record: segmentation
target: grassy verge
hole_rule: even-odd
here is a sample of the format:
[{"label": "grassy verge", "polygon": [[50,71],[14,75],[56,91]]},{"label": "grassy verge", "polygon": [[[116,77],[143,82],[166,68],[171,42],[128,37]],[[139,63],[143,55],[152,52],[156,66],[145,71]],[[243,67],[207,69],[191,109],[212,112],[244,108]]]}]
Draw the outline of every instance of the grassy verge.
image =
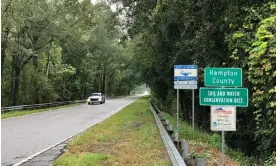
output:
[{"label": "grassy verge", "polygon": [[135,102],[101,123],[92,127],[85,132],[70,141],[67,148],[67,152],[62,155],[54,161],[54,166],[84,166],[109,165],[116,166],[114,165],[122,166],[126,165],[135,166],[164,166],[171,165],[168,155],[162,141],[157,127],[155,123],[154,118],[149,109],[148,98],[144,97]]},{"label": "grassy verge", "polygon": [[[199,157],[203,157],[207,159],[207,165],[221,165],[221,136],[218,134],[211,134],[198,129],[193,130],[192,126],[187,123],[182,121],[179,126],[179,130],[180,138],[184,139],[189,141],[189,152],[192,156]],[[237,166],[241,165],[246,166],[251,164],[248,164],[249,158],[245,157],[242,152],[235,151],[227,147],[226,148],[226,165],[231,166]],[[169,120],[170,124],[176,126],[176,118],[172,116],[169,114],[165,113],[165,117]]]},{"label": "grassy verge", "polygon": [[41,112],[54,110],[62,108],[70,107],[75,105],[79,105],[81,103],[76,103],[78,104],[72,104],[66,105],[55,107],[45,108],[41,109],[29,110],[13,111],[8,112],[4,113],[1,113],[1,119],[11,118],[12,117],[16,117],[24,115],[36,113]]}]

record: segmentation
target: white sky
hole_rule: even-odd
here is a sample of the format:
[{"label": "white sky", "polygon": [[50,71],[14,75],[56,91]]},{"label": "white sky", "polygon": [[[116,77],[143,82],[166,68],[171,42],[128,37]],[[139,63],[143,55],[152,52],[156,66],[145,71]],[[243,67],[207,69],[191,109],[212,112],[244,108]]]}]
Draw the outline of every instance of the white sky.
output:
[{"label": "white sky", "polygon": [[[115,4],[111,4],[110,7],[113,12],[117,11],[116,10],[116,5]],[[91,0],[92,4],[96,4],[103,1],[105,0]]]},{"label": "white sky", "polygon": [[[118,5],[114,4],[109,4],[110,7],[113,12],[116,12],[117,8],[118,6],[118,8],[122,8],[123,7],[121,3],[116,4]],[[118,17],[120,22],[122,23],[125,22],[126,16],[125,18],[125,13],[120,13]],[[106,0],[91,0],[91,3],[94,4],[96,4],[104,1]],[[119,26],[120,31],[123,33],[127,33],[127,29],[126,31],[125,27],[121,26]]]}]

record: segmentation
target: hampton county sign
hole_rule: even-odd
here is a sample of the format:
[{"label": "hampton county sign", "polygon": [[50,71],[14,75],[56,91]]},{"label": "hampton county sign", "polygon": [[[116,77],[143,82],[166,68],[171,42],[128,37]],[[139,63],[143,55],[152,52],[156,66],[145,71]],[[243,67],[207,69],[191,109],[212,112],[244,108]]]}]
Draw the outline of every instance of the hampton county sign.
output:
[{"label": "hampton county sign", "polygon": [[204,74],[204,78],[205,86],[209,86],[226,87],[241,87],[242,85],[242,69],[240,68],[205,68]]}]

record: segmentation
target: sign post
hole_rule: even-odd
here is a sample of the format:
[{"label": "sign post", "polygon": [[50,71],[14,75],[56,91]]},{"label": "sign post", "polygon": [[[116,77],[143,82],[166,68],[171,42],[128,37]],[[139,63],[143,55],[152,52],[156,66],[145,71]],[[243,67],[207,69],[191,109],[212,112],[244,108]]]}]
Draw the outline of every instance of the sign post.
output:
[{"label": "sign post", "polygon": [[174,89],[177,89],[177,134],[178,136],[179,128],[179,89],[192,89],[192,120],[193,130],[194,128],[194,89],[197,89],[198,68],[196,65],[195,65],[174,65]]},{"label": "sign post", "polygon": [[194,129],[194,88],[192,91],[192,121],[193,131]]},{"label": "sign post", "polygon": [[179,89],[177,89],[177,133],[176,137],[178,138],[179,128]]},{"label": "sign post", "polygon": [[225,159],[224,150],[224,145],[225,147],[224,139],[225,135],[224,134],[224,130],[222,130],[222,166],[225,166],[225,161],[224,157]]},{"label": "sign post", "polygon": [[[224,148],[225,140],[225,131],[236,131],[236,107],[248,107],[248,88],[236,88],[242,86],[242,68],[204,68],[204,83],[206,87],[201,87],[199,95],[200,97],[200,105],[207,106],[211,106],[211,117],[210,121],[211,131],[222,131],[222,166],[226,165],[225,164]],[[223,88],[225,87],[233,87],[231,88]],[[216,87],[222,87],[220,88],[215,88]],[[214,88],[209,88],[213,86]]]}]

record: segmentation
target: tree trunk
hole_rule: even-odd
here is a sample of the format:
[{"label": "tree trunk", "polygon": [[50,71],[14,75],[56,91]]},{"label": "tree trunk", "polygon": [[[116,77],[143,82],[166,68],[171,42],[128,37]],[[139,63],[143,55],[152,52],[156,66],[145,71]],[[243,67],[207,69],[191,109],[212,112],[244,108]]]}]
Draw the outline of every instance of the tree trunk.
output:
[{"label": "tree trunk", "polygon": [[6,29],[6,32],[5,30],[3,36],[4,36],[1,43],[1,76],[3,79],[4,69],[4,65],[6,54],[6,49],[8,44],[7,41],[8,41],[9,29]]},{"label": "tree trunk", "polygon": [[33,57],[33,55],[31,55],[20,63],[19,56],[17,55],[13,55],[12,58],[12,77],[11,94],[12,92],[11,98],[12,104],[14,107],[17,103],[18,91],[19,90],[20,76],[22,70],[25,66]]},{"label": "tree trunk", "polygon": [[106,78],[106,68],[103,69],[102,80],[102,85],[101,92],[104,93],[105,93],[105,84],[106,80],[105,82]]},{"label": "tree trunk", "polygon": [[97,77],[98,74],[96,74],[94,80],[93,87],[93,91],[97,91],[98,90],[98,86]]},{"label": "tree trunk", "polygon": [[50,52],[47,57],[46,67],[46,71],[45,74],[48,82],[49,71],[50,57]]},{"label": "tree trunk", "polygon": [[5,58],[6,56],[5,51],[6,45],[6,41],[3,41],[1,44],[1,77],[3,81],[4,67]]},{"label": "tree trunk", "polygon": [[114,72],[109,76],[108,85],[108,93],[109,91],[108,95],[112,96],[113,94],[113,81],[114,83],[113,78],[114,80],[113,76],[115,72]]},{"label": "tree trunk", "polygon": [[87,95],[87,88],[85,84],[83,92],[83,98],[81,99],[86,99]]},{"label": "tree trunk", "polygon": [[36,82],[35,89],[35,104],[39,104],[40,102],[39,86],[39,77],[40,73],[39,73],[37,61],[36,61],[35,65],[34,63],[35,69],[37,72]]},{"label": "tree trunk", "polygon": [[14,107],[17,103],[18,92],[19,88],[20,78],[19,79],[21,71],[20,67],[16,66],[13,66],[13,76],[12,91],[12,104]]},{"label": "tree trunk", "polygon": [[102,78],[103,75],[101,71],[99,74],[99,89],[96,91],[100,91],[98,92],[102,91],[103,86],[102,83],[103,76]]}]

